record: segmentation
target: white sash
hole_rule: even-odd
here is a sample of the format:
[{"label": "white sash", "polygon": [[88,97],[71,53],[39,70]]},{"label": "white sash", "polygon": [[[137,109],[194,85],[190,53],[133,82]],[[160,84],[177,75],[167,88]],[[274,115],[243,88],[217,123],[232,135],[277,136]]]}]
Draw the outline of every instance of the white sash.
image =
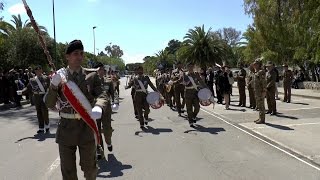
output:
[{"label": "white sash", "polygon": [[188,76],[189,79],[193,86],[193,88],[197,90],[197,86],[195,82],[194,83],[194,79],[190,76]]},{"label": "white sash", "polygon": [[147,92],[143,84],[140,80],[137,79],[138,82],[142,91],[145,93],[147,93]]},{"label": "white sash", "polygon": [[35,79],[42,93],[45,93],[45,90],[42,84],[37,76],[36,75]]}]

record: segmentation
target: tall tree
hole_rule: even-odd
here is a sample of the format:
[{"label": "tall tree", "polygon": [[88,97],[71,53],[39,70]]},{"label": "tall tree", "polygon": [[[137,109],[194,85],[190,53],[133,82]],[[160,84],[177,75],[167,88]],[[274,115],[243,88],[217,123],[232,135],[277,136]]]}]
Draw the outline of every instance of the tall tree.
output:
[{"label": "tall tree", "polygon": [[170,54],[175,54],[177,50],[181,47],[181,42],[178,40],[173,39],[169,41],[167,47],[165,48],[165,52],[166,51]]},{"label": "tall tree", "polygon": [[226,41],[226,43],[232,47],[235,47],[237,44],[241,39],[241,33],[242,35],[241,31],[237,31],[235,28],[229,27],[230,28],[226,28],[220,29],[215,32],[218,37]]},{"label": "tall tree", "polygon": [[123,56],[123,52],[120,47],[121,46],[116,45],[112,45],[110,42],[110,44],[106,46],[105,50],[107,55],[110,57],[117,58],[121,58]]}]

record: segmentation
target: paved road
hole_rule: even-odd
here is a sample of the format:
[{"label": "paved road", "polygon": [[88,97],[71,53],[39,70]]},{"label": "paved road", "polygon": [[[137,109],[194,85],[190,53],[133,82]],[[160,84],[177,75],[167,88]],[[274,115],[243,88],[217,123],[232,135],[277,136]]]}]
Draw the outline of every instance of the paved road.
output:
[{"label": "paved road", "polygon": [[[178,117],[176,112],[172,111],[166,106],[158,110],[152,110],[150,116],[153,121],[149,124],[148,129],[144,132],[140,130],[138,121],[132,117],[133,112],[131,102],[130,91],[121,90],[120,95],[122,100],[119,112],[113,115],[113,126],[115,130],[113,138],[114,146],[114,153],[105,152],[108,161],[101,161],[98,179],[110,178],[132,180],[148,180],[153,179],[165,180],[180,179],[187,180],[199,179],[203,180],[222,179],[248,180],[271,179],[320,179],[320,172],[316,169],[269,145],[226,123],[219,118],[204,111],[200,111],[197,129],[190,128],[184,118]],[[27,105],[23,109],[0,111],[0,141],[1,145],[0,166],[0,179],[9,180],[21,179],[30,180],[41,180],[45,179],[60,180],[61,178],[57,146],[54,141],[55,130],[58,117],[54,112],[49,113],[53,127],[50,135],[40,136],[35,135],[37,124],[34,108]],[[242,120],[239,115],[233,115],[233,111],[226,112],[218,105],[214,113],[225,115],[232,114],[230,118],[243,123],[249,122],[249,120]],[[82,174],[79,166],[78,172],[79,178]],[[301,108],[305,105],[296,104]],[[126,83],[123,78],[122,84]]]}]

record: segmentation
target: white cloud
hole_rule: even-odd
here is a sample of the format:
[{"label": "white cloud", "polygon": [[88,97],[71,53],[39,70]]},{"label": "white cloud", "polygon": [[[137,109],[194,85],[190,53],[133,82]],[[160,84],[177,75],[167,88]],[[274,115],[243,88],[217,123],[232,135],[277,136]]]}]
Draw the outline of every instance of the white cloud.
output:
[{"label": "white cloud", "polygon": [[143,58],[147,56],[148,55],[144,54],[140,53],[141,54],[124,54],[122,57],[122,58],[125,62],[125,64],[132,63],[141,63],[143,62]]},{"label": "white cloud", "polygon": [[12,15],[25,14],[26,12],[26,11],[23,4],[21,3],[17,3],[19,4],[16,4],[8,8],[8,12]]}]

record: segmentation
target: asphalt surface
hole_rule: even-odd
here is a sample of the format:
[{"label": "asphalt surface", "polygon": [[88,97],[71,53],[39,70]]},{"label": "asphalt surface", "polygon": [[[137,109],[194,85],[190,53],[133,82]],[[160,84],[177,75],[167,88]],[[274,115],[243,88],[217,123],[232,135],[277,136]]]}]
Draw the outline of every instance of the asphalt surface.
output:
[{"label": "asphalt surface", "polygon": [[[123,77],[120,91],[121,103],[119,111],[113,114],[113,126],[114,130],[113,141],[114,149],[112,153],[105,151],[106,159],[99,162],[100,167],[97,180],[107,178],[133,180],[173,180],[181,179],[186,180],[206,180],[219,179],[234,180],[285,179],[320,179],[320,171],[313,167],[237,128],[222,120],[238,124],[249,123],[258,115],[249,109],[241,110],[243,108],[231,107],[235,110],[224,110],[222,105],[216,105],[214,112],[210,107],[205,108],[209,113],[200,111],[196,128],[190,128],[186,119],[178,116],[177,112],[171,110],[166,106],[156,110],[151,109],[150,117],[151,121],[146,131],[141,131],[138,121],[134,118],[130,90],[124,90],[125,79]],[[50,112],[51,124],[52,124],[51,133],[42,136],[36,135],[37,127],[35,108],[27,105],[20,109],[12,109],[0,112],[0,142],[1,146],[0,165],[0,180],[41,180],[48,179],[61,180],[60,164],[57,145],[54,139],[58,117],[57,112]],[[280,111],[286,116],[299,118],[305,115],[311,118],[315,116],[312,112],[303,110],[298,112],[287,110],[290,112]],[[302,104],[292,104],[292,110],[306,106]],[[78,167],[78,173],[79,179],[84,179],[80,167]]]}]

